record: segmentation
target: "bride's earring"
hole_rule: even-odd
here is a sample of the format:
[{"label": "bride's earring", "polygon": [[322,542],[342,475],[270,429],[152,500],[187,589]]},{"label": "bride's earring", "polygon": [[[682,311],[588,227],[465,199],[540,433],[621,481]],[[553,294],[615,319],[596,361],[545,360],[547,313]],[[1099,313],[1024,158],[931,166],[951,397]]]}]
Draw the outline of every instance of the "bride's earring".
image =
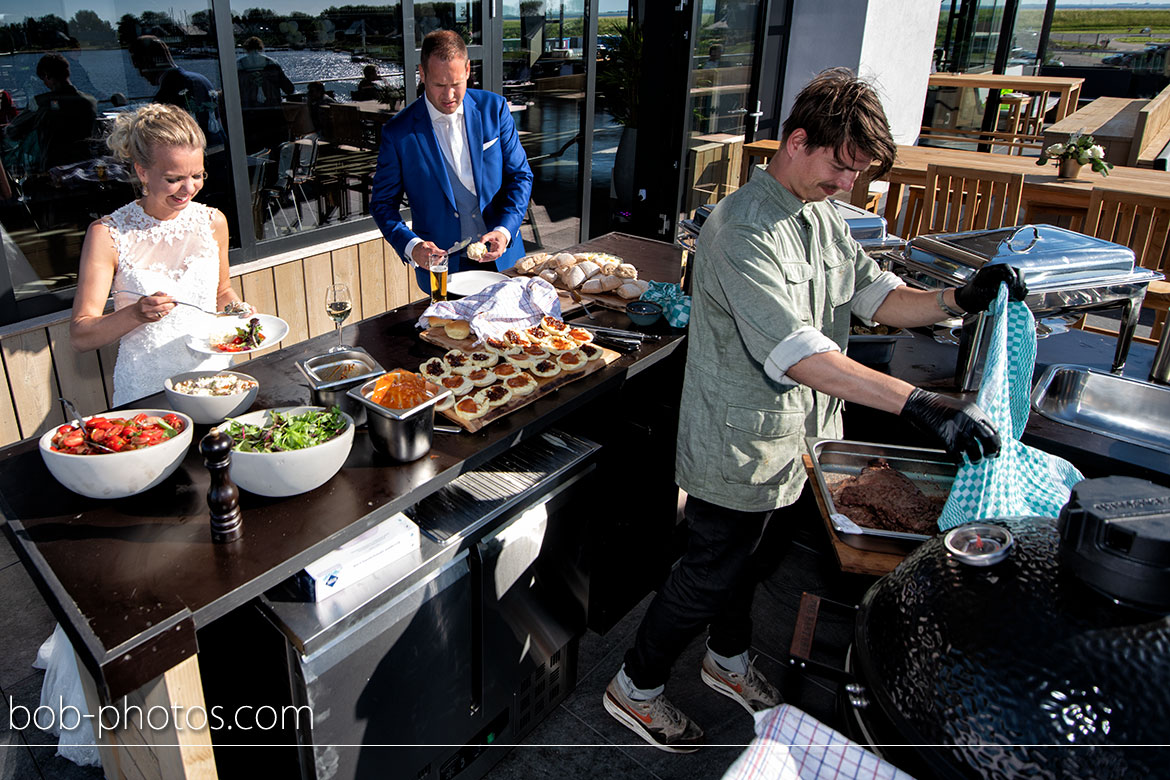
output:
[{"label": "bride's earring", "polygon": [[141,188],[143,197],[145,197],[149,196],[149,191],[146,185],[142,184]]}]

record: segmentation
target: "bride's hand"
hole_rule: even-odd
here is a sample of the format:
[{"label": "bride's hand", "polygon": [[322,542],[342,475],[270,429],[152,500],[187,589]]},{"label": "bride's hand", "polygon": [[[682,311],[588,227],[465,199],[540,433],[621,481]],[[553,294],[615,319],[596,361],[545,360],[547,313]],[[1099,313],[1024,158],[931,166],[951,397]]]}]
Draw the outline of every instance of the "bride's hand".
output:
[{"label": "bride's hand", "polygon": [[175,306],[173,298],[164,292],[159,291],[150,295],[139,298],[135,305],[135,313],[138,319],[144,323],[157,322],[167,315]]}]

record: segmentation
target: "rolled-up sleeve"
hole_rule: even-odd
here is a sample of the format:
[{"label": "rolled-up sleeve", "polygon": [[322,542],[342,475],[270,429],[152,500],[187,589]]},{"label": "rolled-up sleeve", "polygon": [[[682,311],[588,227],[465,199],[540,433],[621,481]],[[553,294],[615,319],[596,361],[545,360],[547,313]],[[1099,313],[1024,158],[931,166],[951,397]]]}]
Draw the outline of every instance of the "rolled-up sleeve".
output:
[{"label": "rolled-up sleeve", "polygon": [[768,377],[782,385],[795,385],[799,383],[787,377],[787,371],[795,364],[812,355],[832,351],[840,351],[839,346],[832,340],[813,327],[803,327],[794,332],[775,346],[764,362],[764,370]]},{"label": "rolled-up sleeve", "polygon": [[906,285],[902,279],[895,274],[884,270],[869,284],[855,293],[851,303],[851,310],[854,315],[865,321],[868,326],[874,324],[873,317],[876,312],[884,302],[889,293],[898,287]]}]

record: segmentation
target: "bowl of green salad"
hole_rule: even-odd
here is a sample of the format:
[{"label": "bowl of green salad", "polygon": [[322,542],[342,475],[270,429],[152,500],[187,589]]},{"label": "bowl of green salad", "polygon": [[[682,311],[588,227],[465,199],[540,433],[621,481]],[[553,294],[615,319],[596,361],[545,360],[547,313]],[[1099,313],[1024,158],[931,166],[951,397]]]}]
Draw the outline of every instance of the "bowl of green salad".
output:
[{"label": "bowl of green salad", "polygon": [[355,425],[351,417],[336,407],[301,406],[260,410],[229,419],[215,429],[233,437],[230,478],[242,489],[255,494],[273,497],[285,497],[307,492],[324,484],[338,472],[348,456],[352,445]]}]

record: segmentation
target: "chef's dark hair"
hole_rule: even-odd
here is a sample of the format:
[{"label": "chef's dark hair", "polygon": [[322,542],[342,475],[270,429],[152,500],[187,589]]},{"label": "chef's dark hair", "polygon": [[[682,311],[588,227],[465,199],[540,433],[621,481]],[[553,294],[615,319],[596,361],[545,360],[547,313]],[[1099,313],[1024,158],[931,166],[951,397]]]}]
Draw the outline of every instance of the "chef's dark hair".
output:
[{"label": "chef's dark hair", "polygon": [[879,178],[889,170],[896,156],[896,146],[892,138],[888,121],[878,95],[871,85],[857,77],[848,68],[831,68],[820,73],[802,89],[796,98],[788,117],[783,124],[782,143],[797,129],[805,130],[810,148],[833,148],[837,153],[850,148],[864,153],[880,164],[873,178]]},{"label": "chef's dark hair", "polygon": [[423,41],[420,61],[425,68],[432,56],[443,62],[449,62],[460,59],[467,60],[468,54],[465,41],[458,32],[451,30],[436,30],[427,34]]}]

